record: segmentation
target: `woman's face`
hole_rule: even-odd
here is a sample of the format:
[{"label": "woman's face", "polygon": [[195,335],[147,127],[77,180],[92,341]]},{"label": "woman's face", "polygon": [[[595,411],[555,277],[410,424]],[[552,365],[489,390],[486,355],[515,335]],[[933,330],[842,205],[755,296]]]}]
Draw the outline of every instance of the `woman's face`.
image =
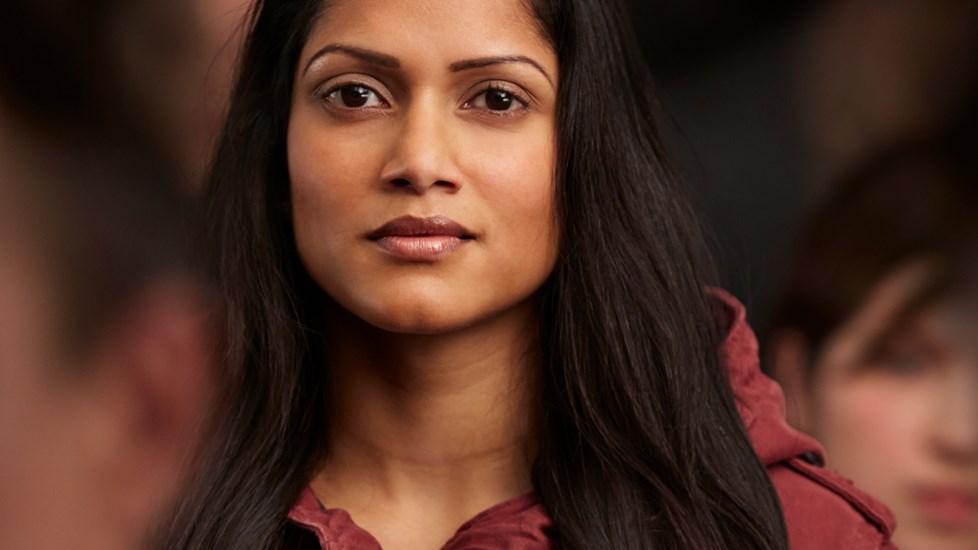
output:
[{"label": "woman's face", "polygon": [[895,541],[904,550],[978,550],[978,303],[973,292],[962,292],[933,303],[884,336],[875,352],[856,354],[867,331],[863,329],[885,318],[878,313],[895,309],[885,304],[886,293],[872,297],[856,320],[836,332],[817,362],[811,397],[811,429],[826,447],[830,466],[854,480],[858,485],[888,504],[899,520]]},{"label": "woman's face", "polygon": [[551,272],[556,259],[557,235],[553,205],[555,140],[554,129],[557,59],[522,0],[334,0],[313,26],[298,63],[288,131],[288,162],[294,231],[300,259],[317,284],[341,306],[372,325],[390,331],[432,334],[468,326],[526,303]]}]

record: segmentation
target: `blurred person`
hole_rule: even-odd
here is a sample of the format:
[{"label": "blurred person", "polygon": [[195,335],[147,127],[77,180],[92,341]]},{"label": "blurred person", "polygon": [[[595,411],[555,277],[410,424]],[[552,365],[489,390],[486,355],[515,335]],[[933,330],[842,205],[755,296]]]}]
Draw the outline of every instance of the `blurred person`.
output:
[{"label": "blurred person", "polygon": [[910,142],[894,147],[865,163],[842,181],[809,222],[766,347],[771,370],[787,392],[789,420],[824,443],[829,465],[890,505],[898,520],[895,542],[904,550],[978,550],[978,215],[978,185],[973,134],[959,134],[951,139]]},{"label": "blurred person", "polygon": [[0,549],[137,549],[164,518],[186,479],[212,413],[212,340],[209,293],[197,274],[190,246],[189,203],[179,190],[182,170],[169,152],[139,90],[147,87],[130,68],[161,56],[170,28],[159,19],[158,34],[131,33],[148,27],[130,25],[132,12],[166,14],[170,23],[180,21],[179,5],[148,2],[108,3],[29,1],[8,4],[0,24],[0,381]]},{"label": "blurred person", "polygon": [[24,143],[20,131],[15,145],[6,135],[0,167],[0,491],[0,549],[133,549],[169,504],[182,482],[209,415],[211,374],[206,294],[187,263],[183,204],[159,183],[160,166],[139,166],[132,151],[60,148],[51,141]]},{"label": "blurred person", "polygon": [[785,425],[778,387],[758,371],[757,348],[740,303],[721,291],[705,290],[712,277],[694,216],[662,152],[651,82],[618,2],[599,1],[272,0],[257,3],[228,117],[204,195],[211,276],[223,293],[226,414],[197,485],[160,548],[509,549],[764,549],[889,548],[890,519],[886,509],[818,467],[817,443]]}]

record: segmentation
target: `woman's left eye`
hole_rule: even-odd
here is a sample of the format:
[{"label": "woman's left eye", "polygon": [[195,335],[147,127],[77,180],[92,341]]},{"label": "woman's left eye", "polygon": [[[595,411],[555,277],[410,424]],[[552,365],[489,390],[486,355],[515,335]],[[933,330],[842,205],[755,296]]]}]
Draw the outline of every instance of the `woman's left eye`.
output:
[{"label": "woman's left eye", "polygon": [[385,106],[386,102],[381,98],[377,92],[366,86],[358,84],[346,84],[333,89],[328,92],[324,95],[324,100],[333,105],[345,109],[359,109]]},{"label": "woman's left eye", "polygon": [[485,90],[466,103],[466,108],[473,108],[488,111],[494,114],[506,114],[525,109],[528,107],[528,101],[520,97],[516,94],[505,89],[492,87]]}]

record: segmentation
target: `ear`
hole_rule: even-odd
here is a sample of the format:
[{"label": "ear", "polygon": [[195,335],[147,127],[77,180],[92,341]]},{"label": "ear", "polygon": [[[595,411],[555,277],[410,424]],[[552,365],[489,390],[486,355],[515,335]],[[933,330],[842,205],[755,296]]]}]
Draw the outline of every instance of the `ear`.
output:
[{"label": "ear", "polygon": [[781,386],[785,395],[787,419],[790,424],[803,431],[811,433],[813,429],[812,392],[809,382],[809,363],[812,358],[807,340],[801,332],[793,328],[783,328],[777,330],[770,339],[768,347],[768,359],[772,375]]},{"label": "ear", "polygon": [[99,340],[87,383],[97,390],[90,408],[96,412],[93,418],[99,426],[100,436],[87,443],[97,445],[99,492],[105,499],[100,504],[115,525],[132,527],[132,537],[141,537],[176,495],[184,481],[209,419],[213,377],[212,336],[209,307],[199,287],[189,280],[173,277],[153,284],[139,295],[105,330]]}]

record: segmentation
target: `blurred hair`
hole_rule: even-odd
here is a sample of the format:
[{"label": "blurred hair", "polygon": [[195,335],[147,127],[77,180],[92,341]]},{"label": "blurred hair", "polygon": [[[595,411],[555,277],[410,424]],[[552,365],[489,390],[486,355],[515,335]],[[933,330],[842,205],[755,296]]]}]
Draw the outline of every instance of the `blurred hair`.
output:
[{"label": "blurred hair", "polygon": [[[83,146],[95,139],[117,140],[129,144],[140,140],[138,149],[160,158],[171,149],[164,130],[170,110],[162,107],[173,99],[165,96],[172,91],[170,83],[191,54],[195,35],[187,0],[6,0],[0,26],[0,93],[7,114],[39,130],[47,131],[65,144],[70,139]],[[171,159],[163,159],[168,163],[179,169]]]},{"label": "blurred hair", "polygon": [[[562,243],[556,269],[541,291],[544,388],[540,399],[545,411],[533,481],[540,499],[554,520],[556,546],[571,549],[785,549],[787,542],[777,497],[750,444],[734,404],[725,369],[718,363],[718,324],[704,286],[713,280],[696,220],[666,164],[656,128],[651,83],[620,5],[607,0],[540,1],[531,8],[556,52],[560,66],[557,124],[557,206]],[[225,302],[226,418],[197,490],[184,504],[161,549],[287,548],[299,534],[286,523],[287,513],[322,457],[327,428],[322,327],[315,308],[323,294],[299,264],[290,220],[286,138],[294,72],[311,26],[327,9],[320,0],[258,1],[229,113],[205,195],[206,242],[214,281],[221,286]]]},{"label": "blurred hair", "polygon": [[937,137],[910,139],[890,145],[864,161],[834,186],[832,194],[818,207],[802,234],[794,263],[771,325],[771,331],[787,328],[799,330],[811,348],[818,349],[834,329],[850,318],[875,286],[886,276],[906,262],[924,259],[934,262],[936,272],[890,323],[893,328],[919,307],[978,273],[978,146],[974,113],[970,112],[960,118],[954,128]]},{"label": "blurred hair", "polygon": [[173,19],[157,19],[153,32],[141,36],[132,31],[149,29],[148,13],[166,11],[167,2],[131,1],[10,0],[0,20],[0,109],[7,117],[0,129],[15,152],[17,166],[5,169],[2,182],[7,200],[16,200],[30,242],[45,259],[53,277],[62,327],[55,327],[70,350],[79,351],[133,294],[157,277],[178,270],[190,274],[190,204],[179,191],[178,171],[163,150],[149,121],[135,115],[144,99],[136,90],[144,86],[129,71],[128,55],[161,57],[162,37],[174,38]]},{"label": "blurred hair", "polygon": [[21,224],[30,233],[26,237],[44,263],[56,302],[60,326],[51,327],[66,352],[76,354],[85,351],[105,325],[139,292],[158,279],[171,275],[193,276],[189,234],[191,230],[190,203],[174,189],[174,179],[168,165],[147,152],[117,143],[66,144],[47,139],[29,143],[21,149],[19,181],[6,181],[2,184],[13,188],[5,197],[14,197],[20,210]]}]

